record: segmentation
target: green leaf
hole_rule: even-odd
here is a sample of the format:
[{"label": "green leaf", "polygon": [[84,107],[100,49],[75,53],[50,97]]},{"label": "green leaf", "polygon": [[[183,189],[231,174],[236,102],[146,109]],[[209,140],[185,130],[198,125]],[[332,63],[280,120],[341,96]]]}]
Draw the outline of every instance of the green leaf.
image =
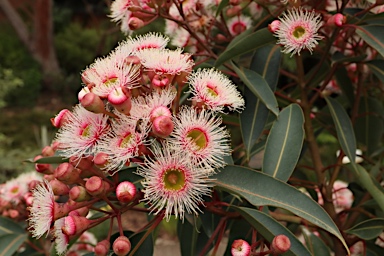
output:
[{"label": "green leaf", "polygon": [[329,97],[325,97],[328,106],[334,123],[335,124],[338,140],[343,151],[350,160],[351,162],[355,163],[356,153],[356,141],[354,132],[351,121],[348,115],[343,107],[338,101],[334,99]]},{"label": "green leaf", "polygon": [[10,219],[9,218],[1,217],[0,218],[0,236],[11,234],[22,234],[26,233],[26,230],[21,226]]},{"label": "green leaf", "polygon": [[326,245],[319,237],[312,233],[308,231],[303,231],[303,233],[307,247],[310,251],[312,256],[331,256],[330,251],[328,247]]},{"label": "green leaf", "polygon": [[347,56],[342,53],[338,51],[336,51],[332,56],[331,58],[333,63],[341,63],[346,62],[350,63],[355,62],[359,62],[365,59],[367,56],[366,54],[358,56]]},{"label": "green leaf", "polygon": [[[372,25],[375,24],[380,25],[384,25],[384,13],[377,13],[379,14],[371,15],[367,15],[367,17],[362,20],[368,24]],[[370,12],[369,14],[371,14]]]},{"label": "green leaf", "polygon": [[230,0],[222,0],[218,6],[216,12],[215,16],[217,17],[224,8],[228,5],[229,1]]},{"label": "green leaf", "polygon": [[193,217],[193,226],[188,220],[183,223],[179,220],[177,227],[177,231],[180,243],[181,255],[184,256],[198,256],[203,249],[209,239],[205,232],[202,231],[201,223],[197,217]]},{"label": "green leaf", "polygon": [[240,213],[267,241],[272,242],[273,238],[278,235],[282,234],[288,237],[291,243],[290,250],[283,254],[286,255],[298,255],[302,256],[307,255],[311,255],[309,251],[305,247],[296,237],[292,232],[280,223],[268,215],[262,212],[257,210],[244,207],[231,207]]},{"label": "green leaf", "polygon": [[317,68],[319,67],[315,66],[306,74],[305,75],[306,86],[311,87],[317,87],[323,81],[330,70],[330,63],[326,61],[323,61],[319,69]]},{"label": "green leaf", "polygon": [[232,61],[232,66],[234,67],[235,71],[239,77],[244,83],[252,92],[255,95],[262,101],[269,110],[277,116],[279,112],[278,107],[277,101],[275,97],[273,92],[263,77],[262,77],[257,73],[251,70],[247,69],[243,67],[239,67]]},{"label": "green leaf", "polygon": [[32,160],[33,163],[50,164],[58,164],[66,162],[70,161],[69,160],[69,159],[64,157],[58,156],[54,156],[50,157],[44,157],[39,159],[35,161]]},{"label": "green leaf", "polygon": [[0,248],[1,248],[0,252],[0,256],[9,256],[13,255],[24,242],[28,237],[27,233],[22,234],[16,233],[11,233],[13,234],[9,234],[1,236],[0,237]]},{"label": "green leaf", "polygon": [[384,60],[380,59],[375,59],[365,63],[367,64],[367,65],[370,69],[376,76],[381,82],[384,82]]},{"label": "green leaf", "polygon": [[267,121],[268,117],[269,111],[263,103],[252,93],[248,87],[245,87],[244,91],[245,107],[243,111],[240,115],[240,125],[244,144],[246,152],[248,162],[251,156],[251,151],[257,140],[261,134]]},{"label": "green leaf", "polygon": [[373,154],[379,147],[381,142],[378,138],[382,138],[384,129],[384,126],[382,116],[381,116],[384,111],[383,105],[381,101],[375,98],[371,97],[362,97],[360,100],[358,118],[357,118],[354,126],[356,134],[357,141],[365,145],[367,152],[369,156]]},{"label": "green leaf", "polygon": [[304,122],[304,117],[301,109],[298,104],[291,104],[283,110],[280,113],[270,131],[266,144],[263,162],[263,172],[283,181],[287,181],[291,175],[298,161],[302,148],[304,137],[304,130],[303,126]]},{"label": "green leaf", "polygon": [[275,42],[275,38],[268,28],[264,28],[243,37],[236,42],[231,45],[229,45],[227,49],[219,56],[215,63],[215,66],[218,67],[227,61],[235,57],[249,52],[257,49],[262,46]]},{"label": "green leaf", "polygon": [[343,93],[344,94],[345,94],[349,104],[349,106],[352,106],[354,102],[354,87],[351,80],[348,75],[348,73],[345,67],[341,67],[337,69],[335,73],[335,77],[338,85],[341,89]]},{"label": "green leaf", "polygon": [[342,242],[348,252],[348,248],[336,225],[322,207],[316,203],[313,199],[309,197],[294,187],[289,185],[266,174],[256,171],[252,169],[239,166],[228,165],[212,178],[215,178],[214,184],[218,188],[241,196],[247,200],[253,205],[258,206],[268,205],[285,209],[297,215],[322,228],[328,232],[334,235]]},{"label": "green leaf", "polygon": [[384,26],[376,25],[366,25],[364,26],[357,26],[356,29],[356,33],[368,44],[375,49],[383,56],[384,56],[384,35],[383,30],[384,32]]},{"label": "green leaf", "polygon": [[382,218],[377,218],[375,219],[371,219],[361,222],[360,223],[345,231],[347,233],[355,235],[362,239],[366,240],[370,240],[376,238],[383,232],[384,228],[384,219]]}]

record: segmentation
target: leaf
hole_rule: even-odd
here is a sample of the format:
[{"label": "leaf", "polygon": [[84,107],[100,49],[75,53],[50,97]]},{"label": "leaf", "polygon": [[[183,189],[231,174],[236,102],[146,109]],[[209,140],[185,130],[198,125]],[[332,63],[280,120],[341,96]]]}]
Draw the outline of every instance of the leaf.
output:
[{"label": "leaf", "polygon": [[0,248],[1,248],[0,252],[0,256],[9,256],[13,255],[24,242],[28,237],[27,233],[22,234],[16,233],[11,233],[13,234],[9,234],[1,236],[0,237]]},{"label": "leaf", "polygon": [[262,168],[263,172],[283,181],[287,181],[291,175],[298,161],[302,148],[304,137],[304,117],[301,109],[298,104],[291,104],[283,110],[280,113],[270,131],[266,144]]},{"label": "leaf", "polygon": [[376,25],[366,25],[364,26],[357,26],[356,29],[356,33],[368,44],[376,50],[383,56],[384,56],[384,36],[383,29],[384,31],[384,26]]},{"label": "leaf", "polygon": [[326,245],[319,237],[312,233],[308,231],[303,231],[303,233],[307,247],[310,251],[312,256],[331,256],[330,251],[328,247]]},{"label": "leaf", "polygon": [[348,75],[348,73],[345,67],[341,67],[337,69],[335,73],[335,77],[338,85],[341,89],[344,94],[345,94],[347,99],[348,99],[349,106],[352,106],[354,102],[354,87],[351,80]]},{"label": "leaf", "polygon": [[18,224],[11,220],[11,219],[3,217],[0,217],[0,236],[11,234],[22,234],[26,233],[25,229]]},{"label": "leaf", "polygon": [[357,141],[361,143],[365,146],[367,150],[367,154],[370,156],[380,147],[381,140],[377,138],[382,138],[384,127],[383,120],[381,116],[384,111],[383,105],[381,101],[375,98],[371,97],[362,97],[360,100],[358,118],[357,118],[354,126],[356,134]]},{"label": "leaf", "polygon": [[333,63],[341,63],[346,62],[350,63],[355,62],[359,62],[365,59],[367,56],[366,54],[358,56],[347,56],[340,52],[341,51],[336,51],[332,56],[331,58]]},{"label": "leaf", "polygon": [[306,74],[305,75],[306,86],[309,87],[317,87],[323,81],[330,70],[330,63],[326,61],[323,61],[319,69],[317,66],[315,66]]},{"label": "leaf", "polygon": [[338,140],[343,151],[350,160],[354,164],[356,156],[356,141],[351,121],[348,115],[345,110],[339,102],[334,99],[329,97],[325,97],[328,106],[334,123],[335,124]]},{"label": "leaf", "polygon": [[227,61],[235,57],[249,52],[257,49],[262,46],[275,42],[276,40],[272,33],[266,28],[264,28],[243,37],[236,42],[231,45],[229,45],[227,49],[219,56],[215,63],[215,66],[218,67]]},{"label": "leaf", "polygon": [[180,243],[181,255],[184,256],[195,256],[199,255],[202,250],[209,239],[205,232],[202,231],[201,223],[198,218],[193,217],[194,225],[193,225],[188,221],[183,222],[179,221],[177,226],[177,230],[179,241],[183,241]]},{"label": "leaf", "polygon": [[242,134],[244,144],[246,152],[248,162],[251,156],[251,151],[257,140],[261,134],[267,121],[269,111],[261,101],[252,93],[246,86],[244,90],[245,108],[240,115],[240,126]]},{"label": "leaf", "polygon": [[252,169],[239,166],[228,165],[212,178],[215,178],[214,184],[218,188],[241,196],[247,200],[253,205],[258,206],[268,205],[285,209],[297,215],[322,228],[328,232],[334,235],[342,242],[348,252],[348,248],[336,225],[322,207],[316,203],[313,199],[309,197],[294,187],[289,185],[266,174],[256,171]]},{"label": "leaf", "polygon": [[32,160],[33,163],[50,164],[58,164],[66,162],[70,161],[69,160],[69,159],[64,157],[58,156],[54,156],[50,157],[44,157],[39,159],[35,161]]},{"label": "leaf", "polygon": [[383,232],[384,228],[384,219],[382,218],[378,218],[374,219],[371,219],[361,222],[349,229],[344,232],[355,235],[362,239],[366,240],[370,240],[376,238]]},{"label": "leaf", "polygon": [[215,16],[217,17],[224,8],[228,5],[229,1],[230,0],[222,0],[219,4],[217,8]]},{"label": "leaf", "polygon": [[265,213],[257,210],[244,207],[231,207],[240,213],[267,241],[272,242],[273,238],[278,235],[282,234],[288,237],[291,243],[290,250],[283,255],[298,255],[302,256],[307,255],[311,255],[309,251],[305,247],[295,236],[292,232],[280,223]]},{"label": "leaf", "polygon": [[380,59],[377,59],[373,60],[366,62],[367,65],[370,69],[376,76],[381,82],[384,82],[384,60]]},{"label": "leaf", "polygon": [[279,112],[278,109],[278,104],[273,92],[263,77],[262,77],[257,73],[251,70],[247,69],[243,67],[239,67],[232,61],[232,66],[234,67],[235,71],[239,77],[250,90],[255,95],[262,101],[269,110],[277,116]]}]

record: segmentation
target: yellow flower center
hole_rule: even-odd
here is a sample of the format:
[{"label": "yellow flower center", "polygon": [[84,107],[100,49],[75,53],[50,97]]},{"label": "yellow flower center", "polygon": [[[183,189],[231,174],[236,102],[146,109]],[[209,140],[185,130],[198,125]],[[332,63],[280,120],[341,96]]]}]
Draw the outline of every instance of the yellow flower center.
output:
[{"label": "yellow flower center", "polygon": [[187,137],[191,139],[195,144],[198,148],[199,149],[203,149],[207,146],[208,140],[204,132],[197,128],[191,130],[187,133]]},{"label": "yellow flower center", "polygon": [[134,136],[130,133],[128,134],[120,141],[120,145],[118,145],[122,148],[126,148],[130,146],[129,145],[132,143],[133,137]]},{"label": "yellow flower center", "polygon": [[177,191],[181,189],[185,186],[185,176],[183,171],[178,169],[168,169],[164,174],[163,179],[164,185],[167,190],[172,190]]},{"label": "yellow flower center", "polygon": [[208,84],[207,85],[207,91],[211,96],[216,97],[218,96],[218,92],[216,86],[215,86]]},{"label": "yellow flower center", "polygon": [[87,125],[81,130],[80,135],[83,137],[88,138],[90,135],[90,126],[89,124]]},{"label": "yellow flower center", "polygon": [[113,84],[117,81],[117,77],[111,77],[107,78],[104,82],[104,85],[108,86],[107,87]]},{"label": "yellow flower center", "polygon": [[306,32],[305,28],[304,28],[301,26],[297,26],[293,31],[293,33],[292,33],[294,37],[298,39],[302,37]]}]

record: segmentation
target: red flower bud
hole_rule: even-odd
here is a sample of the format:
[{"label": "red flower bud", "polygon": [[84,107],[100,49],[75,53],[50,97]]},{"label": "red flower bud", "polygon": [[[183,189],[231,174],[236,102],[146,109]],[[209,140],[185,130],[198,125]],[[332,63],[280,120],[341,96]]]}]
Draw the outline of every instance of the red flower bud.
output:
[{"label": "red flower bud", "polygon": [[107,240],[103,240],[98,243],[97,244],[94,249],[94,252],[96,256],[106,256],[108,254],[110,246],[110,242]]},{"label": "red flower bud", "polygon": [[80,170],[76,168],[74,168],[72,164],[68,163],[62,163],[56,168],[54,174],[56,179],[57,179],[65,183],[66,184],[73,184],[77,182],[79,180]]},{"label": "red flower bud", "polygon": [[174,128],[174,124],[170,116],[159,116],[154,119],[152,129],[153,133],[158,136],[164,138],[170,135],[172,132]]},{"label": "red flower bud", "polygon": [[70,189],[69,194],[70,199],[71,199],[76,202],[80,202],[87,201],[92,198],[91,197],[91,196],[84,187],[80,186],[75,186]]},{"label": "red flower bud", "polygon": [[60,181],[56,179],[54,179],[49,182],[52,188],[54,195],[67,195],[69,193],[69,189],[68,185],[67,185]]},{"label": "red flower bud", "polygon": [[90,219],[89,221],[86,217],[78,216],[66,216],[64,220],[64,224],[62,228],[62,232],[67,235],[69,236],[73,236],[81,234],[83,232],[88,229],[88,227],[90,224]]},{"label": "red flower bud", "polygon": [[83,98],[80,101],[81,105],[86,109],[91,112],[96,113],[105,113],[105,107],[104,103],[99,96],[91,92],[86,94],[85,94]]},{"label": "red flower bud", "polygon": [[121,256],[127,255],[131,249],[131,244],[128,238],[124,236],[120,236],[114,241],[113,246],[113,250],[116,255]]},{"label": "red flower bud", "polygon": [[117,186],[116,191],[117,198],[120,202],[127,203],[129,202],[135,197],[136,193],[136,188],[134,184],[128,181],[123,181]]},{"label": "red flower bud", "polygon": [[251,247],[248,242],[244,241],[246,240],[239,239],[237,240],[236,240],[232,243],[231,250],[232,255],[243,256],[249,256],[250,254]]},{"label": "red flower bud", "polygon": [[288,237],[284,235],[277,235],[279,236],[275,236],[272,242],[271,246],[271,250],[276,254],[281,254],[286,252],[290,249],[291,245],[291,243]]}]

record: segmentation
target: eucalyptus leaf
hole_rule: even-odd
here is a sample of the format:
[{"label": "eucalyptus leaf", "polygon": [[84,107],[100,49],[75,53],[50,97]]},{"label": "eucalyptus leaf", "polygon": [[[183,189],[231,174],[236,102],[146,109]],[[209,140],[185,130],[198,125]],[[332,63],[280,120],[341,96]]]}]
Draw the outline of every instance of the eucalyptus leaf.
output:
[{"label": "eucalyptus leaf", "polygon": [[334,222],[320,205],[311,198],[294,187],[287,184],[266,174],[256,171],[252,169],[239,166],[228,165],[213,177],[215,179],[214,184],[217,189],[221,189],[231,193],[237,194],[249,201],[252,205],[259,206],[267,205],[285,209],[310,222],[326,230],[337,237],[342,242],[348,252],[348,247]]},{"label": "eucalyptus leaf", "polygon": [[10,256],[14,254],[19,248],[28,238],[28,237],[27,233],[22,234],[16,233],[11,233],[13,234],[9,234],[1,236],[0,237],[0,248],[1,248],[0,252],[0,256]]},{"label": "eucalyptus leaf", "polygon": [[10,234],[22,234],[26,233],[26,230],[21,226],[12,220],[8,218],[2,217],[0,217],[0,236]]},{"label": "eucalyptus leaf", "polygon": [[356,29],[356,33],[368,44],[376,50],[382,55],[380,56],[384,56],[384,35],[383,30],[384,32],[384,26],[382,25],[366,25],[362,26],[357,26]]},{"label": "eucalyptus leaf", "polygon": [[287,181],[291,175],[298,161],[302,148],[304,137],[304,117],[301,108],[298,104],[291,104],[283,110],[280,113],[270,131],[266,144],[263,162],[263,172],[283,181]]},{"label": "eucalyptus leaf", "polygon": [[384,228],[384,219],[382,218],[374,218],[376,219],[371,219],[361,222],[349,229],[345,231],[346,233],[355,235],[362,239],[366,240],[370,240],[376,238],[383,232]]},{"label": "eucalyptus leaf", "polygon": [[380,59],[376,59],[366,62],[366,63],[369,68],[373,73],[375,75],[376,75],[378,79],[382,82],[384,82],[384,60]]},{"label": "eucalyptus leaf", "polygon": [[330,256],[331,254],[330,250],[326,245],[319,237],[312,233],[308,231],[307,232],[303,232],[304,237],[307,247],[310,251],[312,256]]}]

